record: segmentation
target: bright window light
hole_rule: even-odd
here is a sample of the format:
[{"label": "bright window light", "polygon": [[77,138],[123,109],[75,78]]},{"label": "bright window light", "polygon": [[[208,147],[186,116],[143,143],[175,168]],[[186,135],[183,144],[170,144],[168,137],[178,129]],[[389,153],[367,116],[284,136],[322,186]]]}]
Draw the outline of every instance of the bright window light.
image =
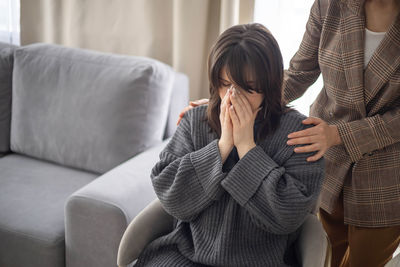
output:
[{"label": "bright window light", "polygon": [[[262,24],[267,27],[278,41],[283,57],[285,69],[289,67],[289,63],[291,58],[296,52],[300,45],[305,30],[305,26],[309,16],[310,10],[314,0],[255,0],[255,4],[254,21]],[[322,76],[320,76],[316,83],[313,84],[305,93],[302,97],[296,100],[291,103],[297,110],[307,116],[309,115],[309,107],[323,87]]]},{"label": "bright window light", "polygon": [[0,0],[0,42],[3,42],[18,45],[20,44],[20,0]]}]

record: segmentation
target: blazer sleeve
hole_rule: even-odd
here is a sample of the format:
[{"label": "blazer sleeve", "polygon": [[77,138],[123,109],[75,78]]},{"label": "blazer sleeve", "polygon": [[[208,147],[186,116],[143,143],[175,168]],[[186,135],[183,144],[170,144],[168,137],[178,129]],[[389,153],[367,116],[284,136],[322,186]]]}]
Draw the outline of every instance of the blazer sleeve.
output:
[{"label": "blazer sleeve", "polygon": [[225,175],[222,171],[222,161],[218,146],[218,140],[215,140],[199,150],[194,151],[188,116],[190,112],[187,112],[181,121],[173,137],[166,147],[160,154],[160,160],[153,168],[151,174],[152,183],[156,194],[165,210],[170,214],[176,218],[183,221],[191,221],[205,209],[215,201],[223,194],[223,190],[220,184]]},{"label": "blazer sleeve", "polygon": [[321,73],[318,61],[318,53],[321,31],[322,25],[321,27],[320,7],[319,0],[316,0],[311,9],[308,21],[306,25],[306,30],[299,48],[295,55],[292,58],[288,69],[284,71],[283,92],[283,96],[286,102],[288,103],[302,96],[308,88],[311,85],[315,82]]},{"label": "blazer sleeve", "polygon": [[367,154],[393,144],[400,142],[400,107],[396,107],[384,113],[362,119],[349,122],[342,122],[338,124],[338,130],[344,146],[352,161],[355,162],[359,160]]},{"label": "blazer sleeve", "polygon": [[284,147],[285,153],[290,153],[290,156],[283,165],[277,164],[259,145],[251,150],[238,162],[221,183],[225,190],[243,207],[247,210],[254,224],[264,230],[276,234],[286,234],[294,232],[304,221],[306,217],[314,208],[317,201],[324,174],[324,170],[323,166],[324,162],[323,158],[315,162],[307,162],[305,159],[313,153],[294,153],[292,147]]}]

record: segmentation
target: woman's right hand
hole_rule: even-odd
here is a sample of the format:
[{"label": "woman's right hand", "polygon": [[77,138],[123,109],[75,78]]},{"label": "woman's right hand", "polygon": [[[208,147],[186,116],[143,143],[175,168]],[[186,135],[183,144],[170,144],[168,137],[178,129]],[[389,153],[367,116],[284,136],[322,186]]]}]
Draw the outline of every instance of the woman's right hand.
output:
[{"label": "woman's right hand", "polygon": [[221,102],[220,111],[220,116],[219,116],[221,127],[221,136],[219,141],[218,144],[222,160],[222,163],[224,163],[233,148],[234,144],[233,139],[233,127],[231,119],[229,112],[229,109],[231,105],[231,101],[230,99],[231,95],[231,91],[229,88]]},{"label": "woman's right hand", "polygon": [[186,112],[191,109],[197,106],[204,105],[204,104],[208,104],[209,100],[209,99],[204,98],[206,99],[203,99],[192,101],[189,102],[189,106],[185,107],[181,112],[179,115],[179,120],[178,118],[177,125],[178,125]]}]

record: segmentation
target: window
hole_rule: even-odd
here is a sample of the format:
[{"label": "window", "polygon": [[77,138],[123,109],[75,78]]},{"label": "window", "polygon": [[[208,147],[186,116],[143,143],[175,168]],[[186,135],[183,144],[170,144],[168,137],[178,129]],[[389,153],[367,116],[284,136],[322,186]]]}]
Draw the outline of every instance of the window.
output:
[{"label": "window", "polygon": [[[291,58],[296,52],[300,45],[305,30],[305,26],[309,16],[310,10],[314,0],[255,0],[254,21],[264,25],[270,30],[278,42],[282,53],[285,69],[289,67],[289,63]],[[309,107],[323,87],[322,76],[320,76],[318,80],[308,89],[302,97],[296,100],[291,103],[297,110],[307,116],[309,115]]]},{"label": "window", "polygon": [[19,23],[20,15],[20,4],[19,0],[0,0],[0,42],[3,42],[18,45],[20,44],[20,21]]}]

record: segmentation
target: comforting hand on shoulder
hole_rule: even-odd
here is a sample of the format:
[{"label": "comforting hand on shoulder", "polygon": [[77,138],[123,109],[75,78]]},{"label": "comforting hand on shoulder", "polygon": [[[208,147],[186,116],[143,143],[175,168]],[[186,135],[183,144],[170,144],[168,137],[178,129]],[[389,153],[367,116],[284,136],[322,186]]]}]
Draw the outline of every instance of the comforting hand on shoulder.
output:
[{"label": "comforting hand on shoulder", "polygon": [[302,147],[298,147],[293,150],[297,153],[303,153],[312,152],[316,151],[317,153],[311,157],[306,158],[309,162],[316,161],[320,159],[330,147],[341,144],[342,142],[336,125],[329,125],[324,121],[322,119],[313,117],[309,117],[303,121],[303,124],[312,124],[316,126],[304,130],[292,133],[288,135],[289,140],[287,142],[288,145],[307,145]]}]

